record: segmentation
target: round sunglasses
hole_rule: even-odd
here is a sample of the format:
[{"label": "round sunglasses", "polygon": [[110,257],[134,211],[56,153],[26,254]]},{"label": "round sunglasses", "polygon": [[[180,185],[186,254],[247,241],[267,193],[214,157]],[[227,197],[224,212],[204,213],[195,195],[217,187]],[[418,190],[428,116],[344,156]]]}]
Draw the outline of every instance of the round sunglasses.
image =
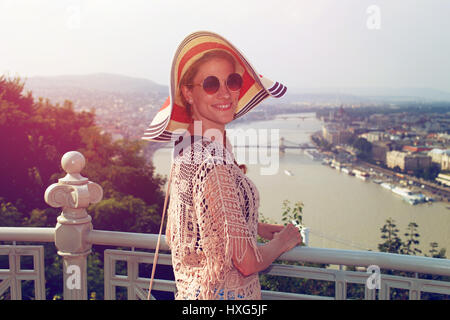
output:
[{"label": "round sunglasses", "polygon": [[[209,76],[205,78],[201,84],[191,84],[188,86],[194,86],[201,85],[206,93],[211,95],[215,93],[219,90],[221,83],[220,85],[220,80],[215,76]],[[226,81],[226,85],[230,91],[237,91],[241,89],[243,81],[242,77],[237,73],[233,73],[228,76],[228,77]]]}]

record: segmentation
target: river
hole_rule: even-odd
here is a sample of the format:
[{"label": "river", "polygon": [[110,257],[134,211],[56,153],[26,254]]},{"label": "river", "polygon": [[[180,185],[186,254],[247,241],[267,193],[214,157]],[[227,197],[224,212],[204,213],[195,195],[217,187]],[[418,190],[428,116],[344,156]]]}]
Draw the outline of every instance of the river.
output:
[{"label": "river", "polygon": [[[437,242],[440,248],[450,249],[450,210],[445,207],[449,205],[441,202],[411,205],[389,191],[370,181],[365,181],[338,171],[311,159],[300,149],[287,149],[283,155],[275,149],[268,149],[266,158],[259,161],[253,161],[248,154],[239,153],[240,157],[248,166],[247,174],[257,186],[260,194],[260,214],[276,222],[281,223],[282,202],[288,199],[292,204],[299,201],[303,203],[303,224],[310,228],[310,246],[315,247],[378,251],[377,245],[382,242],[380,229],[389,217],[394,219],[402,239],[407,240],[404,235],[410,222],[418,223],[419,243],[418,247],[424,254],[428,254],[431,242]],[[255,131],[266,135],[273,141],[282,136],[287,142],[308,143],[310,134],[321,129],[323,123],[316,118],[314,113],[281,115],[272,120],[238,124],[227,127],[227,133],[241,129],[248,133]],[[153,157],[156,173],[167,175],[170,166],[171,156],[171,149],[158,149]],[[242,152],[236,147],[235,154]],[[285,173],[288,169],[291,175]]]}]

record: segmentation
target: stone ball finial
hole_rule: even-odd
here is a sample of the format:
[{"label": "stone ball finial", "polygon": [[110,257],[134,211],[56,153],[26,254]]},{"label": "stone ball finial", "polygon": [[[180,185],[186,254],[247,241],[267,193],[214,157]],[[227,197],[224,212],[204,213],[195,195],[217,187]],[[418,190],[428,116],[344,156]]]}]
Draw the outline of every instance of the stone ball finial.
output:
[{"label": "stone ball finial", "polygon": [[79,174],[85,166],[86,162],[85,157],[79,152],[75,151],[71,151],[64,154],[61,160],[61,164],[64,171],[69,174],[73,175],[74,174]]}]

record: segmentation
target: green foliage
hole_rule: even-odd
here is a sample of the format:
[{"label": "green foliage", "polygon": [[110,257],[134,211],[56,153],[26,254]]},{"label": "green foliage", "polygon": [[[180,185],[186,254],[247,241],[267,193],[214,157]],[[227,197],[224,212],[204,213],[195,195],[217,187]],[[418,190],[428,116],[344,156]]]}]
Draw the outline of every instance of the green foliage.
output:
[{"label": "green foliage", "polygon": [[406,242],[403,242],[403,246],[400,250],[402,254],[410,255],[414,255],[422,253],[423,252],[419,249],[415,247],[415,246],[419,245],[420,241],[418,239],[420,236],[418,232],[417,233],[418,227],[418,225],[414,222],[410,222],[408,226],[407,232],[404,234],[407,238]]},{"label": "green foliage", "polygon": [[414,176],[418,178],[422,178],[426,180],[433,181],[434,181],[440,172],[440,167],[437,163],[432,163],[429,167],[423,168],[418,168],[413,171]]},{"label": "green foliage", "polygon": [[[4,151],[0,160],[0,173],[3,181],[0,185],[0,195],[8,201],[16,205],[21,212],[26,213],[36,208],[42,209],[47,207],[42,196],[46,187],[50,184],[52,175],[60,170],[59,166],[62,155],[69,150],[78,150],[82,145],[79,130],[83,127],[90,127],[94,125],[94,115],[90,113],[75,113],[70,102],[66,101],[62,107],[50,105],[49,100],[34,102],[31,92],[22,95],[23,85],[19,79],[10,80],[0,76],[0,137],[0,150]],[[20,207],[16,203],[20,201]]]},{"label": "green foliage", "polygon": [[[81,149],[81,152],[85,155],[87,162],[86,168],[83,170],[83,174],[103,187],[105,198],[113,197],[117,198],[121,198],[125,195],[130,195],[143,200],[149,205],[156,204],[160,207],[162,207],[164,195],[161,186],[165,183],[165,179],[159,175],[154,175],[154,168],[152,164],[145,161],[141,154],[143,146],[142,142],[136,141],[122,140],[111,144],[103,148],[93,145],[98,149]],[[95,150],[100,150],[99,154]]]},{"label": "green foliage", "polygon": [[[126,140],[113,142],[110,136],[95,125],[95,115],[91,112],[75,112],[71,101],[66,101],[61,105],[52,105],[48,99],[34,99],[31,92],[23,94],[24,84],[20,79],[10,79],[0,76],[0,147],[2,153],[0,160],[0,222],[0,226],[15,226],[54,227],[61,210],[49,207],[44,201],[44,192],[47,187],[65,175],[60,166],[61,157],[68,151],[79,151],[86,157],[86,166],[81,174],[104,188],[104,196],[102,201],[87,209],[92,216],[94,229],[152,233],[159,231],[160,216],[164,195],[162,188],[165,182],[164,177],[154,174],[154,166],[143,157],[143,142]],[[62,258],[57,254],[54,244],[45,244],[45,261],[46,293],[47,299],[59,299],[62,295]],[[88,288],[92,298],[103,299],[103,249],[93,247],[93,252],[88,257]]]},{"label": "green foliage", "polygon": [[381,238],[385,240],[385,242],[378,245],[378,248],[380,252],[396,253],[400,253],[400,250],[402,246],[402,242],[398,235],[399,229],[396,228],[395,222],[392,218],[386,219],[386,224],[380,229],[382,234]]},{"label": "green foliage", "polygon": [[[446,257],[446,249],[444,248],[437,250],[438,246],[439,246],[437,242],[431,242],[430,244],[430,248],[429,253],[431,257],[436,258],[441,258],[445,259]],[[427,256],[429,255],[424,255]]]},{"label": "green foliage", "polygon": [[317,135],[312,135],[311,138],[312,142],[320,149],[323,151],[331,151],[333,146],[331,143],[330,143],[325,139]]},{"label": "green foliage", "polygon": [[[393,219],[389,218],[381,229],[382,234],[381,238],[385,241],[378,246],[379,250],[382,252],[410,255],[415,255],[423,252],[415,246],[420,245],[418,227],[417,223],[413,222],[408,223],[407,232],[404,233],[406,240],[402,240],[398,235],[399,231]],[[409,294],[408,291],[392,288],[390,298],[394,300],[405,300],[409,298]],[[430,244],[431,248],[429,252],[432,258],[441,258],[445,259],[445,249],[438,250],[438,245],[435,241]],[[407,277],[415,277],[415,273],[393,270],[382,270],[383,274],[393,275]],[[437,280],[440,281],[449,281],[450,277],[423,274],[425,275],[420,275],[420,278]],[[432,293],[422,292],[421,295],[421,299],[441,299],[446,298]],[[426,253],[425,257],[429,257]]]},{"label": "green foliage", "polygon": [[106,199],[96,204],[90,206],[89,211],[93,219],[93,224],[100,230],[106,230],[143,233],[156,233],[159,231],[158,227],[161,220],[159,215],[157,215],[157,209],[156,205],[148,205],[141,199],[131,196],[125,196],[121,198],[112,198]]},{"label": "green foliage", "polygon": [[290,207],[290,203],[288,200],[284,200],[283,204],[282,205],[282,222],[286,225],[294,221],[299,225],[303,225],[302,215],[303,211],[303,206],[305,205],[301,202],[296,202],[292,208]]},{"label": "green foliage", "polygon": [[22,223],[22,219],[23,213],[19,212],[17,208],[9,202],[7,202],[2,198],[0,198],[0,226],[12,226],[19,225]]},{"label": "green foliage", "polygon": [[89,300],[104,300],[104,271],[103,254],[100,252],[94,252],[87,256],[87,276],[88,292]]},{"label": "green foliage", "polygon": [[353,147],[358,150],[358,157],[364,160],[367,160],[371,158],[372,146],[373,145],[364,138],[357,138],[353,143]]},{"label": "green foliage", "polygon": [[[274,276],[262,273],[260,276],[260,281],[262,289],[267,290],[292,293],[298,293],[311,295],[334,296],[334,282],[321,282],[314,280],[299,278],[295,278],[280,276]],[[297,202],[291,207],[290,201],[285,200],[282,205],[282,222],[286,225],[294,221],[301,225],[303,221],[302,216],[303,208],[304,204],[301,202]],[[297,266],[301,266],[322,268],[326,268],[328,265],[324,264],[304,263],[280,260],[276,260],[274,263]],[[263,217],[262,222],[274,223]]]}]

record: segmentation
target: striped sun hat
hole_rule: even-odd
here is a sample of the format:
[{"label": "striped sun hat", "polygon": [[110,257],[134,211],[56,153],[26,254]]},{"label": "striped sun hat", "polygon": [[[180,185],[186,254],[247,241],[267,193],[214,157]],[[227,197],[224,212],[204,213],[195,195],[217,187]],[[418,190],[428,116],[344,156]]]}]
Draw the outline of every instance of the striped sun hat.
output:
[{"label": "striped sun hat", "polygon": [[156,115],[150,125],[146,130],[142,139],[151,141],[166,142],[176,140],[188,127],[193,120],[189,115],[181,99],[181,90],[179,90],[179,83],[190,66],[204,54],[209,51],[214,50],[223,50],[231,54],[237,62],[237,68],[236,72],[240,73],[243,79],[243,83],[241,88],[237,107],[234,120],[244,115],[265,99],[270,96],[278,98],[284,95],[286,91],[286,87],[279,82],[275,82],[264,77],[258,73],[238,49],[227,40],[217,34],[206,31],[200,31],[188,35],[181,43],[175,53],[172,64],[170,79],[170,95]]}]

